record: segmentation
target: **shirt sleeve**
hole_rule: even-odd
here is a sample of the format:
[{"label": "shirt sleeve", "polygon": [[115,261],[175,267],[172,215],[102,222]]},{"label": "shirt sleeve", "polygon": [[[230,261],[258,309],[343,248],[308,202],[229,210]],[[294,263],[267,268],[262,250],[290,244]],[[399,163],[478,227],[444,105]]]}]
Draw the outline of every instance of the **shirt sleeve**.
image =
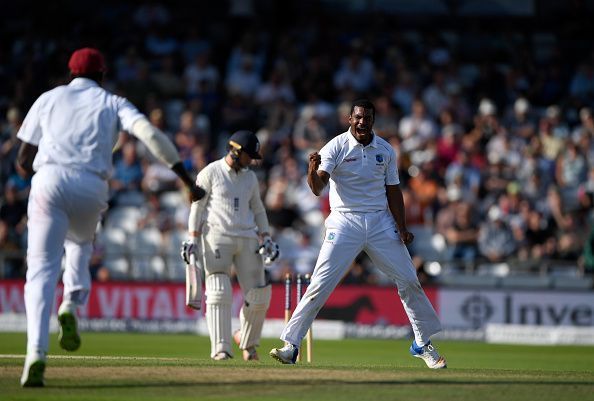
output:
[{"label": "shirt sleeve", "polygon": [[255,174],[252,171],[253,181],[253,188],[250,200],[250,207],[254,215],[255,222],[258,228],[258,233],[269,233],[270,229],[268,220],[265,208],[260,195],[259,184],[258,180]]},{"label": "shirt sleeve", "polygon": [[322,170],[330,174],[332,173],[336,166],[337,160],[336,160],[338,151],[337,153],[336,141],[332,140],[325,145],[320,151],[319,153],[321,157],[321,162],[318,170]]},{"label": "shirt sleeve", "polygon": [[190,211],[190,215],[188,221],[188,228],[189,232],[200,232],[203,218],[203,214],[211,193],[211,183],[209,171],[211,170],[210,165],[200,171],[196,180],[196,183],[205,190],[206,194],[201,200],[192,203]]},{"label": "shirt sleeve", "polygon": [[120,128],[128,132],[132,132],[132,128],[135,122],[139,119],[145,117],[131,102],[124,98],[120,97],[117,99],[119,100],[118,115],[120,122]]},{"label": "shirt sleeve", "polygon": [[389,148],[389,158],[388,163],[386,169],[386,178],[385,185],[397,185],[400,183],[397,165],[397,157],[395,151],[391,148]]},{"label": "shirt sleeve", "polygon": [[43,96],[40,96],[34,103],[28,112],[17,134],[17,138],[26,143],[33,145],[38,146],[41,140],[42,136],[42,131],[40,123],[40,114],[41,105],[43,102]]}]

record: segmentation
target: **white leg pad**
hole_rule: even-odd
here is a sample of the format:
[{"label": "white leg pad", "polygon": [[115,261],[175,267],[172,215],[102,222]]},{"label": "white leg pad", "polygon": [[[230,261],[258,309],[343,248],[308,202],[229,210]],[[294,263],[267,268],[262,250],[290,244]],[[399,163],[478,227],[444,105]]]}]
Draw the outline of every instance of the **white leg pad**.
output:
[{"label": "white leg pad", "polygon": [[258,346],[260,339],[263,325],[271,299],[271,284],[264,287],[252,288],[246,295],[245,300],[240,312],[241,336],[239,348],[244,350],[254,346]]},{"label": "white leg pad", "polygon": [[218,353],[223,351],[232,356],[231,337],[231,317],[232,295],[232,286],[229,277],[225,274],[214,274],[206,276],[206,319],[209,331],[211,344],[211,359]]}]

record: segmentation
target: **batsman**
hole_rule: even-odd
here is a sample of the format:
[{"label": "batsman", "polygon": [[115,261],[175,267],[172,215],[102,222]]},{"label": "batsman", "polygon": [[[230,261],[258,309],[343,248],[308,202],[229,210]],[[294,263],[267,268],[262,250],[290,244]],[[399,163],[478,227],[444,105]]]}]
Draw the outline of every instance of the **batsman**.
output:
[{"label": "batsman", "polygon": [[[263,158],[259,152],[260,144],[255,134],[246,130],[233,133],[228,142],[228,152],[223,158],[209,164],[198,174],[197,181],[206,192],[205,197],[191,205],[189,220],[189,238],[182,243],[181,255],[187,265],[195,258],[204,268],[206,295],[206,317],[211,343],[211,358],[218,361],[233,358],[232,339],[236,342],[243,353],[243,360],[259,360],[256,348],[259,344],[263,325],[271,298],[271,287],[266,277],[264,263],[269,264],[279,256],[279,246],[271,239],[268,219],[260,194],[259,183],[255,173],[249,167],[253,161]],[[244,300],[240,313],[240,330],[232,336],[232,285],[230,277],[233,265]]]}]

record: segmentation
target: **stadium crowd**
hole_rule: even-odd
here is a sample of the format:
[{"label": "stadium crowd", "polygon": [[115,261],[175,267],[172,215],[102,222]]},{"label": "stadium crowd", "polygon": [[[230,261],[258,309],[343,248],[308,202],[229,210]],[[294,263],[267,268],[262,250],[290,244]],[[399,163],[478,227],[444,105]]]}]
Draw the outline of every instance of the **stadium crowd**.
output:
[{"label": "stadium crowd", "polygon": [[[391,143],[399,155],[399,168],[407,210],[407,222],[418,238],[411,251],[424,279],[433,252],[446,269],[472,271],[480,264],[505,262],[539,271],[545,266],[567,265],[591,275],[594,271],[594,228],[592,210],[594,191],[594,47],[587,40],[577,40],[581,20],[573,20],[575,32],[568,32],[563,22],[543,32],[534,20],[521,27],[512,22],[494,27],[472,19],[453,27],[440,21],[415,28],[390,15],[370,13],[363,25],[347,15],[340,17],[320,7],[310,14],[299,13],[299,2],[288,2],[289,11],[282,13],[267,2],[238,2],[213,7],[212,15],[191,17],[190,3],[122,2],[102,6],[96,16],[72,24],[49,8],[40,10],[30,24],[7,11],[0,48],[0,249],[3,277],[24,277],[26,240],[26,204],[30,182],[22,179],[14,164],[18,145],[16,134],[31,103],[41,92],[68,81],[65,61],[73,49],[83,44],[98,47],[108,56],[107,88],[128,98],[176,143],[187,167],[195,173],[224,154],[228,137],[239,128],[255,131],[263,146],[264,160],[256,170],[274,234],[281,247],[281,260],[270,269],[275,280],[288,271],[306,273],[313,269],[328,208],[327,195],[315,198],[305,182],[307,155],[347,128],[351,100],[368,96],[376,106],[375,133]],[[179,250],[187,226],[188,204],[175,175],[155,161],[137,141],[123,131],[114,156],[111,203],[98,234],[92,266],[95,279],[184,279]],[[383,280],[363,254],[353,265],[345,283],[379,283]],[[35,25],[48,16],[55,17],[52,24]]]}]

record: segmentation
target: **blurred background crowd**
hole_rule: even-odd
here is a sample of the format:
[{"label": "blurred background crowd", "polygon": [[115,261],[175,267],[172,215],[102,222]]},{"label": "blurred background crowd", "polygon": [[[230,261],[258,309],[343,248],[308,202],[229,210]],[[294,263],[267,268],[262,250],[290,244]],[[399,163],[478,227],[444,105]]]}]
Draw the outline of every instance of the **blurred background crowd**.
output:
[{"label": "blurred background crowd", "polygon": [[[520,272],[542,277],[555,274],[583,276],[594,273],[592,201],[594,193],[594,90],[593,1],[397,1],[232,0],[219,2],[157,1],[18,2],[2,5],[0,56],[0,278],[23,277],[25,272],[27,182],[16,172],[14,162],[19,144],[15,136],[30,105],[43,91],[68,82],[67,61],[74,48],[94,45],[105,53],[109,67],[104,87],[129,99],[175,142],[187,167],[195,174],[206,164],[224,155],[228,137],[239,128],[256,132],[263,146],[264,161],[255,168],[274,234],[281,247],[281,260],[269,269],[277,281],[287,272],[307,273],[313,269],[322,237],[324,217],[329,213],[327,195],[313,197],[305,181],[307,155],[347,128],[351,101],[362,96],[371,99],[376,107],[375,133],[390,142],[399,155],[399,169],[407,210],[408,225],[417,237],[410,249],[423,281],[437,280],[454,273],[510,275]],[[122,131],[114,159],[111,204],[98,231],[92,270],[95,279],[183,280],[184,270],[178,251],[186,230],[189,205],[174,174],[154,160],[134,138]],[[382,284],[384,279],[363,254],[354,263],[344,282]]]}]

